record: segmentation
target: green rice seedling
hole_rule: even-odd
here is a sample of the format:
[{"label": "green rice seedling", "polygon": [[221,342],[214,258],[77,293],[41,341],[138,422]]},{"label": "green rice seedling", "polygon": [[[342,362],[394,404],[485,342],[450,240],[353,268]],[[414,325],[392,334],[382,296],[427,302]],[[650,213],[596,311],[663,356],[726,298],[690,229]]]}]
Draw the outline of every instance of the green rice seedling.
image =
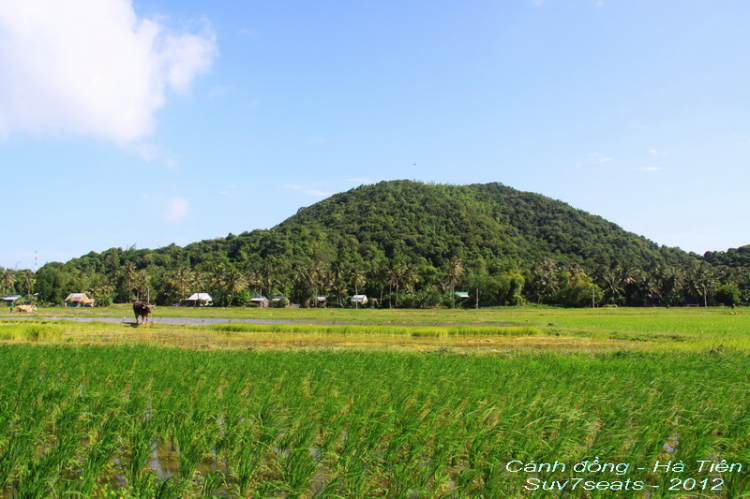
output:
[{"label": "green rice seedling", "polygon": [[148,483],[152,474],[147,468],[147,463],[152,451],[153,443],[156,437],[156,431],[157,425],[155,419],[151,418],[145,419],[144,416],[146,408],[145,400],[136,394],[132,394],[125,410],[126,417],[123,437],[126,449],[128,477],[131,489],[137,493],[143,493],[148,487]]},{"label": "green rice seedling", "polygon": [[81,466],[78,482],[72,488],[83,497],[91,497],[95,488],[110,466],[114,455],[120,443],[118,430],[121,423],[118,412],[111,409],[101,417],[101,421],[96,427],[89,430],[88,439],[92,442]]},{"label": "green rice seedling", "polygon": [[226,476],[221,470],[214,470],[206,475],[201,492],[201,498],[210,499],[216,497],[215,495],[219,489],[226,485]]},{"label": "green rice seedling", "polygon": [[[745,462],[749,458],[750,400],[746,387],[748,354],[739,351],[689,352],[522,353],[468,356],[407,354],[382,351],[196,351],[134,346],[87,347],[13,344],[0,347],[0,377],[0,470],[5,476],[0,494],[51,494],[62,497],[88,493],[103,497],[197,497],[220,494],[236,497],[302,496],[381,497],[550,497],[549,492],[523,489],[527,477],[565,480],[575,475],[570,470],[527,474],[506,471],[509,460],[573,463],[594,458],[646,467],[661,459]],[[166,468],[168,457],[192,445],[199,460],[168,478],[148,469],[157,448],[160,465]],[[632,471],[631,477],[661,486],[674,475],[648,470]],[[727,488],[715,497],[740,496],[747,486],[742,477],[726,475]],[[192,435],[179,435],[188,423],[196,428]],[[587,497],[608,497],[606,491],[592,491]]]}]

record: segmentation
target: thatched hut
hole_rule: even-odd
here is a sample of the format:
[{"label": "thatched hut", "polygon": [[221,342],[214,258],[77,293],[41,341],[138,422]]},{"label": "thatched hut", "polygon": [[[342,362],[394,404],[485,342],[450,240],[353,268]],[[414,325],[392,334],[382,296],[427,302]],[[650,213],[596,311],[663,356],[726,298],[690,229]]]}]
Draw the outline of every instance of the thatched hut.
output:
[{"label": "thatched hut", "polygon": [[88,297],[86,293],[71,293],[65,298],[64,302],[64,306],[69,307],[94,307],[95,301],[94,299]]}]

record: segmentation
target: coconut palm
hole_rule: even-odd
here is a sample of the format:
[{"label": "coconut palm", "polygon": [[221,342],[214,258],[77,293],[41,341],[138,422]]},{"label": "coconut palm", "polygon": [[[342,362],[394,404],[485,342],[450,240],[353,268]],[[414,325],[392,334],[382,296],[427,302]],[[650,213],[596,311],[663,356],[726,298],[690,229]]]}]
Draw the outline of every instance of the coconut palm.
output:
[{"label": "coconut palm", "polygon": [[559,291],[560,285],[558,277],[560,270],[557,264],[551,260],[545,259],[532,270],[530,287],[535,290],[538,303],[550,298]]},{"label": "coconut palm", "polygon": [[186,289],[190,287],[194,281],[195,275],[189,267],[185,266],[181,266],[171,273],[169,280],[171,285],[179,291],[179,300],[182,300],[186,298]]},{"label": "coconut palm", "polygon": [[[360,267],[354,267],[351,273],[350,277],[350,281],[353,285],[355,289],[355,295],[359,295],[359,288],[360,286],[364,287],[367,281],[365,274]],[[358,308],[358,302],[355,302],[355,307]]]},{"label": "coconut palm", "polygon": [[22,280],[23,285],[27,295],[31,295],[34,288],[36,281],[33,273],[29,271],[24,274]]},{"label": "coconut palm", "polygon": [[133,281],[133,288],[136,292],[137,299],[140,300],[142,293],[146,293],[148,299],[150,302],[150,292],[149,285],[150,277],[144,268],[136,273],[135,277]]},{"label": "coconut palm", "polygon": [[2,282],[3,290],[3,294],[7,294],[11,292],[14,286],[16,281],[15,272],[13,269],[4,269],[0,278],[0,282]]},{"label": "coconut palm", "polygon": [[344,271],[342,269],[340,264],[334,263],[325,274],[325,285],[336,294],[339,306],[343,306],[343,295],[348,292],[347,281]]},{"label": "coconut palm", "polygon": [[455,308],[455,284],[459,281],[465,270],[463,263],[459,258],[454,258],[448,265],[447,271],[447,275],[450,283],[452,303],[452,308]]},{"label": "coconut palm", "polygon": [[396,286],[396,296],[398,296],[399,289],[406,267],[405,263],[394,260],[391,260],[386,271],[386,277],[389,288],[389,308],[392,308],[392,303],[393,287]]},{"label": "coconut palm", "polygon": [[707,300],[708,294],[712,291],[716,284],[717,280],[713,270],[707,265],[705,261],[701,261],[700,264],[694,266],[688,272],[686,280],[686,289],[688,293],[695,298],[702,298],[703,304],[707,309]]}]

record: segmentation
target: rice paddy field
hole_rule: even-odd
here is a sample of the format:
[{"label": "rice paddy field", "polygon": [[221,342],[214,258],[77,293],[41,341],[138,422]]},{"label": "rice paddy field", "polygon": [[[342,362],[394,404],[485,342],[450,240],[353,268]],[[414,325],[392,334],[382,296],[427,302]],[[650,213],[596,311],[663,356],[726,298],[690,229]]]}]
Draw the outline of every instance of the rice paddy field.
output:
[{"label": "rice paddy field", "polygon": [[[528,309],[399,311],[367,310],[158,310],[154,324],[135,326],[125,308],[97,310],[43,309],[30,318],[0,313],[0,498],[565,498],[750,498],[750,311],[743,309]],[[190,319],[189,323],[157,322],[168,317]]]}]

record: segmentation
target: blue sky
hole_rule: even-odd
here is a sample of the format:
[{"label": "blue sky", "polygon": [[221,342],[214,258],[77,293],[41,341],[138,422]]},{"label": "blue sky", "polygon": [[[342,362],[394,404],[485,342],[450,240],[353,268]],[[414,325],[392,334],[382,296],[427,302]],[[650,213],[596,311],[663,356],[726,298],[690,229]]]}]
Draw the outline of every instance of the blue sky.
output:
[{"label": "blue sky", "polygon": [[6,227],[0,234],[0,267],[32,269],[36,250],[40,265],[114,247],[158,248],[172,243],[183,244],[276,225],[302,207],[364,183],[398,179],[457,184],[496,182],[562,200],[662,244],[700,253],[750,244],[750,119],[750,3],[739,0],[610,0],[320,1],[233,2],[90,0],[0,0],[0,190]]}]

